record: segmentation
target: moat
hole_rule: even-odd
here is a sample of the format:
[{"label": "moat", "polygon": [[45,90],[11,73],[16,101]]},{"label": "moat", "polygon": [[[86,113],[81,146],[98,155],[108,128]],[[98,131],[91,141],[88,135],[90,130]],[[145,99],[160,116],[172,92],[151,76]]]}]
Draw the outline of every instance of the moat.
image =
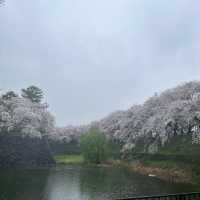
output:
[{"label": "moat", "polygon": [[119,198],[134,196],[152,195],[173,193],[198,191],[198,188],[187,184],[176,184],[162,181],[154,177],[143,176],[129,171],[125,169],[106,167],[90,167],[69,165],[64,167],[58,167],[50,169],[18,170],[0,170],[0,199],[3,200],[109,200]]}]

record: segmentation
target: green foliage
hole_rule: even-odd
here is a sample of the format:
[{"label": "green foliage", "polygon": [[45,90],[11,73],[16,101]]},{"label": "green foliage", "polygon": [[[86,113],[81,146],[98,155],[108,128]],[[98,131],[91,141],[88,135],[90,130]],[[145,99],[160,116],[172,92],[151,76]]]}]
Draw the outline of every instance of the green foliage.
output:
[{"label": "green foliage", "polygon": [[143,160],[142,163],[147,166],[156,167],[164,169],[177,169],[180,167],[184,168],[182,167],[184,166],[182,162],[178,162],[167,160],[163,160],[159,161],[155,160],[150,160],[150,159],[148,160]]},{"label": "green foliage", "polygon": [[[166,160],[175,161],[186,162],[199,163],[200,153],[200,145],[198,144],[192,144],[192,142],[191,135],[177,135],[179,136],[175,136],[166,142],[164,146],[159,145],[158,147],[158,151],[156,153],[152,154],[146,152],[145,149],[145,144],[143,139],[139,140],[139,138],[136,142],[136,146],[132,151],[128,152],[125,158],[128,160],[134,160],[136,159],[143,160],[147,159],[148,160],[150,159],[158,161]],[[146,141],[147,143],[148,145],[148,141]]]},{"label": "green foliage", "polygon": [[131,150],[133,150],[135,152],[140,153],[144,153],[145,151],[145,147],[146,143],[144,142],[146,142],[144,137],[138,137],[135,143],[135,148]]},{"label": "green foliage", "polygon": [[176,155],[200,155],[200,145],[198,144],[192,144],[192,140],[191,135],[180,135],[178,136],[174,136],[173,139],[172,139],[162,147],[160,148],[159,149],[159,154]]},{"label": "green foliage", "polygon": [[49,141],[51,150],[54,155],[77,155],[81,154],[80,146],[78,142],[79,141],[73,140],[69,142],[63,140],[61,141],[57,141],[51,140]]},{"label": "green foliage", "polygon": [[82,164],[83,162],[83,156],[81,155],[58,155],[54,157],[57,164]]},{"label": "green foliage", "polygon": [[109,154],[109,145],[107,140],[104,134],[103,134],[97,129],[92,128],[88,133],[87,133],[82,136],[80,142],[81,149],[84,159],[86,162],[98,164],[101,163],[107,159]]},{"label": "green foliage", "polygon": [[43,91],[39,88],[35,86],[31,86],[26,89],[22,89],[22,97],[26,98],[30,100],[34,103],[40,103],[43,97]]},{"label": "green foliage", "polygon": [[108,140],[108,156],[113,159],[120,159],[121,157],[121,150],[122,146],[120,142],[116,140]]}]

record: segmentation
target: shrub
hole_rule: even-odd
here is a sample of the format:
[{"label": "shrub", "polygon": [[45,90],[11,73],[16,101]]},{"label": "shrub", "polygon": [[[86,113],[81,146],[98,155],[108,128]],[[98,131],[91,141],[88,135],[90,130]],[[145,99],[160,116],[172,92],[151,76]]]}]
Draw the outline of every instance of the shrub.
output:
[{"label": "shrub", "polygon": [[103,162],[104,161],[108,158],[109,151],[109,147],[108,142],[104,134],[102,133],[97,129],[92,128],[89,132],[83,135],[82,136],[80,140],[81,151],[86,162],[98,164]]}]

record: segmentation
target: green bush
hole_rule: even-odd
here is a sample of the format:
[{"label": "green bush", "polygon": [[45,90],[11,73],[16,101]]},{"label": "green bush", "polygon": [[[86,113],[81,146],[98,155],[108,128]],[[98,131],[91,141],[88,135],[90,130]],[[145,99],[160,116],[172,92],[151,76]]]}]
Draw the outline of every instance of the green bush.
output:
[{"label": "green bush", "polygon": [[97,129],[92,128],[89,132],[83,135],[82,136],[80,140],[80,145],[82,154],[84,158],[84,161],[97,164],[101,163],[107,159],[109,155],[109,144],[104,134],[103,134]]}]

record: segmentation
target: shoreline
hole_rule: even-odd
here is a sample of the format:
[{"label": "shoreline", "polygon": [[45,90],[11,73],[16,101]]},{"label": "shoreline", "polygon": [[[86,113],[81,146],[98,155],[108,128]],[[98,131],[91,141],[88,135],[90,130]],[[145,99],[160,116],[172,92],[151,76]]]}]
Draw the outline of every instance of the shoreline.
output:
[{"label": "shoreline", "polygon": [[151,177],[160,178],[158,179],[174,183],[186,183],[191,184],[196,186],[200,186],[200,180],[198,181],[194,180],[192,177],[191,171],[188,171],[184,169],[178,168],[167,168],[165,169],[161,167],[150,166],[146,165],[139,161],[133,162],[129,162],[121,160],[116,160],[118,161],[112,161],[112,165],[115,166],[124,167],[136,173],[140,173],[139,174]]},{"label": "shoreline", "polygon": [[194,166],[187,163],[171,162],[168,160],[163,161],[165,162],[159,162],[151,160],[142,161],[140,160],[129,161],[123,160],[109,160],[103,163],[99,164],[85,163],[82,156],[80,155],[59,155],[61,156],[56,156],[56,166],[76,165],[83,166],[104,167],[122,167],[134,172],[137,173],[147,176],[152,177],[158,178],[165,181],[176,183],[186,183],[198,186],[200,186],[200,168],[198,171],[198,166]]}]

